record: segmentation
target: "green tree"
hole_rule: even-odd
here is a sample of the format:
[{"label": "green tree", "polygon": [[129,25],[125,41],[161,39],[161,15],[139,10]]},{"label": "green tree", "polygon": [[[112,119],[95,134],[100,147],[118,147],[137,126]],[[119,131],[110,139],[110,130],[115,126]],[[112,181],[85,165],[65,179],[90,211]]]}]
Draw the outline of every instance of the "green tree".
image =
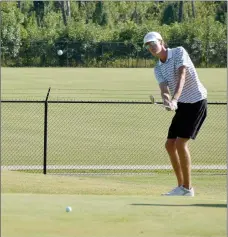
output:
[{"label": "green tree", "polygon": [[[72,61],[76,58],[83,55],[87,58],[87,65],[96,65],[97,61],[102,60],[109,62],[109,59],[127,60],[127,54],[131,57],[149,57],[146,50],[142,48],[142,41],[145,34],[149,31],[156,31],[160,32],[171,48],[180,45],[185,46],[198,65],[210,66],[225,65],[226,61],[226,17],[227,13],[226,9],[227,5],[227,1],[211,2],[206,2],[194,1],[189,2],[179,1],[174,2],[164,1],[134,2],[121,1],[117,2],[113,1],[78,1],[69,0],[59,1],[39,1],[23,0],[25,1],[5,2],[1,2],[2,7],[1,12],[2,21],[1,32],[2,52],[9,65],[50,65],[58,65],[58,58],[56,52],[57,48],[63,48],[65,53],[61,58],[63,61],[72,56]],[[105,58],[96,56],[105,52]]]},{"label": "green tree", "polygon": [[176,3],[168,3],[166,7],[165,7],[162,15],[161,24],[165,24],[169,25],[177,21],[178,21],[178,2],[174,2]]},{"label": "green tree", "polygon": [[41,23],[43,19],[44,15],[44,1],[33,1],[34,10],[36,14],[37,22],[38,26],[41,26]]},{"label": "green tree", "polygon": [[99,25],[104,26],[104,25],[108,25],[109,21],[109,16],[106,8],[105,3],[101,2],[103,1],[99,1],[97,2],[96,3],[95,10],[93,14],[93,22]]},{"label": "green tree", "polygon": [[14,3],[10,2],[1,2],[1,40],[2,52],[5,56],[7,54],[11,57],[15,57],[18,55],[21,45],[21,24],[23,23],[24,19],[23,15],[17,7],[17,3],[15,1]]},{"label": "green tree", "polygon": [[184,17],[184,3],[185,2],[181,1],[180,0],[179,5],[178,20],[180,22],[182,22]]},{"label": "green tree", "polygon": [[224,24],[226,24],[227,20],[227,1],[222,1],[220,2],[216,2],[216,14],[215,19],[220,22]]}]

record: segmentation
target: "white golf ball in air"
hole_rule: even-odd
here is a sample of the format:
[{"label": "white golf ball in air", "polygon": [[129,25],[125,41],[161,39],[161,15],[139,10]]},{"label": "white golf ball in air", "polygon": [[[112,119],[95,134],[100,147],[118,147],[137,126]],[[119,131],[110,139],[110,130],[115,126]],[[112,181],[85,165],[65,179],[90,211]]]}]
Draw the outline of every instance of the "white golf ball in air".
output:
[{"label": "white golf ball in air", "polygon": [[72,210],[73,209],[69,206],[67,207],[66,208],[66,212],[71,212]]},{"label": "white golf ball in air", "polygon": [[57,53],[60,57],[63,53],[63,51],[62,50],[58,50]]}]

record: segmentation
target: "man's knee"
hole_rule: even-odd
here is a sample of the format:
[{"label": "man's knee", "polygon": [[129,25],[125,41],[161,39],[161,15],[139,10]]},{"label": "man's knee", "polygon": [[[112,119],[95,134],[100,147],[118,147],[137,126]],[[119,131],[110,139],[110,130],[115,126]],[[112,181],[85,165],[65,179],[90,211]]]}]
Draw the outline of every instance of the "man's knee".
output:
[{"label": "man's knee", "polygon": [[176,141],[176,146],[177,150],[182,149],[184,149],[188,147],[188,143],[189,139],[187,138],[177,138]]},{"label": "man's knee", "polygon": [[167,139],[166,144],[165,142],[165,147],[168,152],[172,152],[172,151],[176,150],[176,139]]}]

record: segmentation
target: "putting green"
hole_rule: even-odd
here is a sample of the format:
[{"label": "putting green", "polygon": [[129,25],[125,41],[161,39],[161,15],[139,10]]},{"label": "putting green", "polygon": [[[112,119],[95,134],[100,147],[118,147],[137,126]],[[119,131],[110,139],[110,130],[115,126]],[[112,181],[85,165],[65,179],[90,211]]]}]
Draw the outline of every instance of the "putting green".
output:
[{"label": "putting green", "polygon": [[[194,198],[188,197],[164,197],[159,194],[166,191],[175,184],[175,180],[173,176],[162,175],[140,176],[96,176],[92,177],[68,176],[48,176],[37,174],[29,174],[18,172],[2,171],[2,236],[11,237],[60,237],[65,236],[72,237],[76,236],[85,237],[113,237],[117,236],[126,237],[132,236],[133,237],[139,236],[148,237],[152,236],[161,237],[167,236],[174,237],[203,237],[221,237],[225,236],[226,230],[226,176],[193,176],[193,182],[196,188],[196,195]],[[71,206],[73,211],[69,213],[65,212],[66,206]]]},{"label": "putting green", "polygon": [[[65,236],[96,237],[107,236],[111,237],[120,236],[126,237],[130,236],[134,237],[139,236],[154,236],[161,237],[166,236],[175,237],[180,236],[184,237],[213,236],[220,237],[225,236],[226,230],[226,205],[224,201],[218,200],[206,200],[195,198],[172,197],[134,196],[119,196],[111,195],[107,196],[87,195],[73,195],[11,194],[4,194],[2,198],[2,232],[3,236],[12,237],[36,237],[40,236],[45,237],[60,237]],[[66,205],[71,205],[73,211],[69,213],[65,212]]]}]

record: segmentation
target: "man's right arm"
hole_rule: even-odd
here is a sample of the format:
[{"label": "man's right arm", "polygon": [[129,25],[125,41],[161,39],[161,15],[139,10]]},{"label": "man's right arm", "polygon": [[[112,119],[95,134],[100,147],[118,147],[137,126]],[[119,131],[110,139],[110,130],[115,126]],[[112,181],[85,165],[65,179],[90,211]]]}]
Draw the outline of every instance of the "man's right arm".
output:
[{"label": "man's right arm", "polygon": [[[166,82],[161,82],[159,85],[161,93],[161,95],[163,102],[164,105],[170,107],[170,102],[171,98],[168,86]],[[166,107],[166,109],[169,110],[167,111],[172,110],[170,109]]]},{"label": "man's right arm", "polygon": [[[167,82],[164,79],[160,70],[156,67],[155,68],[155,76],[160,88],[161,94],[161,95],[163,102],[164,105],[169,107],[170,105],[170,100],[171,98]],[[165,108],[168,110],[170,109]]]},{"label": "man's right arm", "polygon": [[161,82],[159,85],[161,93],[162,100],[165,101],[165,100],[169,101],[170,99],[170,94],[167,83],[165,82]]}]

